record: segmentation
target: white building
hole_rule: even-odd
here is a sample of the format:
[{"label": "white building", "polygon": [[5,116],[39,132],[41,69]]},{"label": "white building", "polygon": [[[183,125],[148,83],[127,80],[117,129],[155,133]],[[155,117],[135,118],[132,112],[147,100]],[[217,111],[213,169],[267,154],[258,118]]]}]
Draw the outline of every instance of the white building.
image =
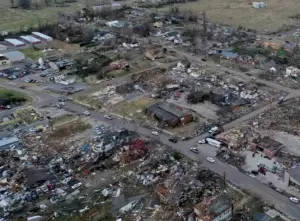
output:
[{"label": "white building", "polygon": [[17,39],[13,39],[9,38],[4,40],[6,41],[5,42],[9,43],[9,44],[14,46],[15,47],[20,47],[25,46],[25,43]]},{"label": "white building", "polygon": [[19,37],[29,43],[34,44],[38,44],[42,42],[38,39],[32,36],[28,35],[26,36],[21,36]]},{"label": "white building", "polygon": [[289,66],[291,67],[287,67],[286,70],[286,76],[298,77],[300,73],[300,69],[296,68],[297,67]]},{"label": "white building", "polygon": [[53,38],[49,36],[39,32],[32,32],[32,35],[39,39],[46,41],[52,41],[53,39]]}]

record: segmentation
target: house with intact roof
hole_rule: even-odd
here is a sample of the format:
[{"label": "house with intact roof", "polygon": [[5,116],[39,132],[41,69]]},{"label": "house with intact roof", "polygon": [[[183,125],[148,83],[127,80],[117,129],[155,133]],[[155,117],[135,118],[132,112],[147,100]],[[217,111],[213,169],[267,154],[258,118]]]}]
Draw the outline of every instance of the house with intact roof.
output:
[{"label": "house with intact roof", "polygon": [[170,103],[164,102],[158,102],[146,108],[146,113],[153,118],[157,120],[162,124],[174,127],[179,125],[181,124],[185,124],[190,122],[193,121],[193,117],[191,113],[182,108]]}]

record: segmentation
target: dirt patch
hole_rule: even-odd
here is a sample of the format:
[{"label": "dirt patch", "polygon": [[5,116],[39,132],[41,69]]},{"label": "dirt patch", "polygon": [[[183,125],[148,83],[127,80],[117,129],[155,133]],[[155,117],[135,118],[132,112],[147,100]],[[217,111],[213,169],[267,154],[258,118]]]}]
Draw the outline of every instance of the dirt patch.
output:
[{"label": "dirt patch", "polygon": [[92,125],[85,123],[85,122],[81,120],[76,120],[78,121],[68,123],[54,130],[52,134],[48,137],[50,140],[61,139],[72,136],[73,135],[77,133],[80,133],[92,127],[90,126]]},{"label": "dirt patch", "polygon": [[113,112],[122,116],[126,115],[125,116],[130,118],[133,119],[141,120],[145,115],[145,109],[149,106],[155,102],[155,100],[151,98],[144,97],[133,101],[127,101],[121,102],[116,105],[112,108],[112,112]]}]

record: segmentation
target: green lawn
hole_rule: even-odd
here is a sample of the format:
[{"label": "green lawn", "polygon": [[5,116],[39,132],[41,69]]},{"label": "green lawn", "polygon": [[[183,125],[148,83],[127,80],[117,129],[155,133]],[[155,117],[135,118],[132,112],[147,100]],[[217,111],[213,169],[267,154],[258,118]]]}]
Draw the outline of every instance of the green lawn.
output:
[{"label": "green lawn", "polygon": [[[65,13],[70,14],[80,10],[85,6],[85,0],[77,0],[77,2],[69,3],[65,3],[66,7],[57,7],[53,2],[51,6],[47,7],[43,5],[37,9],[35,9],[25,10],[18,8],[14,9],[10,8],[10,0],[0,0],[0,12],[1,16],[0,29],[2,31],[13,31],[17,32],[21,29],[25,29],[31,27],[36,27],[40,24],[44,24],[48,23],[49,24],[57,22],[58,13]],[[95,0],[89,0],[92,6]],[[44,1],[39,1],[42,2]]]},{"label": "green lawn", "polygon": [[52,121],[52,125],[53,127],[57,127],[70,122],[74,121],[78,119],[78,117],[74,115],[64,115],[62,116],[57,118]]},{"label": "green lawn", "polygon": [[35,49],[31,48],[27,48],[20,51],[22,52],[26,55],[25,56],[30,58],[36,60],[41,57],[44,57],[45,54],[40,50]]},{"label": "green lawn", "polygon": [[0,99],[7,99],[11,101],[12,103],[17,102],[23,102],[27,101],[27,97],[22,94],[22,93],[17,91],[9,90],[2,88],[0,88]]}]

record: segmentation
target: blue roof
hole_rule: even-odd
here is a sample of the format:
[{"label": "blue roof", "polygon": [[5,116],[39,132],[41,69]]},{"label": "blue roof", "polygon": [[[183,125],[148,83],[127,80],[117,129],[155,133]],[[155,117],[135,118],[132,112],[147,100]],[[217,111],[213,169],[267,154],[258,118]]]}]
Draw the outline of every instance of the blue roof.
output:
[{"label": "blue roof", "polygon": [[0,142],[0,148],[5,146],[8,145],[13,144],[20,141],[19,140],[18,138],[14,136],[15,137],[10,137],[1,139]]},{"label": "blue roof", "polygon": [[230,51],[222,51],[221,54],[222,55],[229,58],[234,58],[238,57],[238,54]]}]

